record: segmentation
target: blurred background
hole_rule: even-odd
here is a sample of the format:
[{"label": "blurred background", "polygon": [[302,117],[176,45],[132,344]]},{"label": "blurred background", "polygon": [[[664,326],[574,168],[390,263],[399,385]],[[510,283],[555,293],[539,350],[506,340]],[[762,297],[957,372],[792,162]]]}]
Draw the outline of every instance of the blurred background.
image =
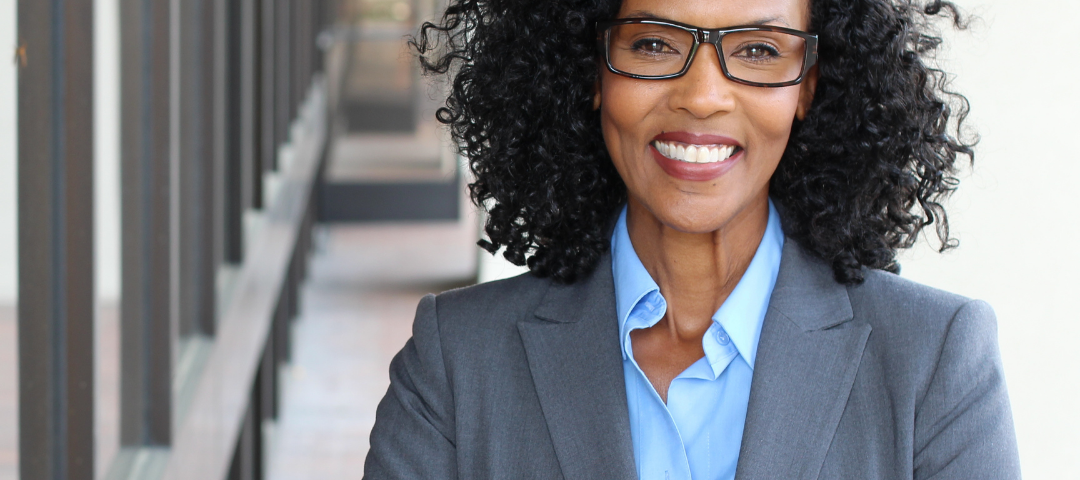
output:
[{"label": "blurred background", "polygon": [[[319,479],[360,477],[376,404],[388,387],[387,363],[409,337],[414,308],[422,295],[522,272],[476,248],[481,219],[464,193],[469,177],[434,118],[446,87],[421,77],[403,39],[443,7],[442,0],[0,0],[0,70],[0,480],[22,478],[175,479]],[[951,226],[961,246],[942,255],[927,241],[902,255],[902,276],[992,303],[998,315],[1000,342],[1026,478],[1080,480],[1080,314],[1080,216],[1073,209],[1080,159],[1071,142],[1080,130],[1078,67],[1064,46],[1080,42],[1079,3],[1056,0],[962,0],[971,27],[960,33],[942,25],[947,44],[937,60],[973,105],[967,126],[981,137],[973,169],[965,167],[960,188],[948,203]]]}]

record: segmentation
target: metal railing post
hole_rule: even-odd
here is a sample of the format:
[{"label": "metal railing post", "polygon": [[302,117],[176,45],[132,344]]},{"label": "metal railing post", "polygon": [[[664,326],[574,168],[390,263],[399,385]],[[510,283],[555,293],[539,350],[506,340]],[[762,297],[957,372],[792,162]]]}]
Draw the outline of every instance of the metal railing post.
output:
[{"label": "metal railing post", "polygon": [[260,53],[261,69],[259,81],[261,95],[259,116],[261,120],[260,137],[260,147],[261,153],[257,158],[260,167],[256,172],[254,195],[255,208],[263,208],[263,174],[274,170],[278,145],[280,141],[278,128],[277,93],[278,52],[277,26],[277,5],[281,0],[256,0],[260,7]]},{"label": "metal railing post", "polygon": [[91,0],[19,0],[18,5],[18,158],[18,186],[19,297],[18,301],[20,474],[24,480],[93,479],[94,469],[94,392],[93,175],[93,17]]},{"label": "metal railing post", "polygon": [[170,162],[171,123],[171,34],[171,9],[169,0],[121,0],[121,90],[126,93],[121,97],[122,255],[121,349],[121,445],[126,446],[152,446],[169,445],[172,435],[172,392],[171,269],[170,203],[172,198]]}]

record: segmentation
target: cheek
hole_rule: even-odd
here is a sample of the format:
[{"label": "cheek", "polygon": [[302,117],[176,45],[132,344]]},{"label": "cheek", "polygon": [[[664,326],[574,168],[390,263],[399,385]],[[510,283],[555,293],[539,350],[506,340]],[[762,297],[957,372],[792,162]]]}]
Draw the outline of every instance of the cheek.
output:
[{"label": "cheek", "polygon": [[654,95],[653,90],[647,82],[628,82],[622,77],[609,75],[604,81],[601,91],[601,107],[602,118],[613,128],[617,129],[618,136],[623,137],[633,134],[634,128],[647,118],[653,102],[649,99]]},{"label": "cheek", "polygon": [[635,81],[609,73],[602,78],[600,111],[604,139],[612,159],[623,174],[630,173],[625,171],[626,162],[647,142],[643,139],[647,134],[649,121],[657,117],[653,114],[662,92],[659,85],[649,82]]},{"label": "cheek", "polygon": [[748,131],[750,143],[760,158],[771,164],[778,163],[787,145],[798,104],[799,94],[798,90],[790,87],[785,87],[768,95],[744,102],[746,118],[751,128]]}]

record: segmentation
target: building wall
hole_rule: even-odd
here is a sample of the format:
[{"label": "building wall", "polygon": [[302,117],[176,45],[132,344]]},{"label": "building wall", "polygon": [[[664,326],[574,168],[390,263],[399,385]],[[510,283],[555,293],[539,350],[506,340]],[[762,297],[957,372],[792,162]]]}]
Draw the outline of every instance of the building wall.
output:
[{"label": "building wall", "polygon": [[[119,233],[119,103],[118,0],[96,0],[95,8],[95,212],[97,223],[95,233],[96,288],[100,299],[107,303],[115,303],[119,295],[120,250]],[[17,298],[17,122],[17,68],[10,54],[17,44],[17,9],[15,0],[0,0],[0,52],[8,52],[0,55],[0,304],[14,304]]]},{"label": "building wall", "polygon": [[[16,115],[17,93],[16,66],[12,60],[11,53],[0,54],[0,304],[12,304],[17,296],[16,275],[16,179],[17,175],[16,164],[17,140]],[[16,34],[16,0],[0,0],[0,52],[14,52],[17,43]]]},{"label": "building wall", "polygon": [[119,0],[94,0],[95,28],[95,215],[95,285],[100,303],[117,304],[120,292],[120,192],[119,121],[120,109],[119,86],[120,81],[119,48]]}]

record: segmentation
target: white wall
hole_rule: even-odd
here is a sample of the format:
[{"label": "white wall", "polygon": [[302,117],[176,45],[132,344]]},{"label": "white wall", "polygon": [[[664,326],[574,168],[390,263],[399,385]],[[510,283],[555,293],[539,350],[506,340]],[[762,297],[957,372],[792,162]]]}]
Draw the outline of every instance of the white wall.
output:
[{"label": "white wall", "polygon": [[17,70],[10,53],[15,51],[17,24],[15,0],[0,0],[0,304],[13,304],[17,296],[17,238],[16,234],[17,212],[16,208],[17,182],[16,158],[17,152],[17,130],[16,126],[17,106]]},{"label": "white wall", "polygon": [[99,301],[108,304],[114,304],[118,301],[120,292],[120,185],[119,126],[120,116],[119,91],[120,87],[119,42],[119,0],[94,0],[95,52],[95,167],[94,172],[95,194],[95,284]]},{"label": "white wall", "polygon": [[964,176],[959,190],[950,203],[951,225],[962,246],[941,256],[925,245],[904,255],[902,274],[921,282],[990,302],[998,314],[1000,342],[1026,479],[1080,479],[1080,349],[1075,346],[1080,333],[1080,217],[1075,209],[1079,202],[1080,155],[1073,143],[1080,135],[1080,89],[1080,59],[1074,53],[1080,34],[1074,23],[1080,14],[1080,3],[1060,0],[960,0],[961,5],[978,18],[969,31],[947,34],[953,46],[942,63],[957,76],[954,86],[972,101],[971,124],[981,136],[974,168]]},{"label": "white wall", "polygon": [[[95,217],[96,285],[99,299],[114,304],[119,296],[120,281],[119,168],[119,48],[118,4],[116,0],[97,0],[95,5]],[[9,56],[0,56],[0,304],[14,304],[17,298],[17,68]],[[13,52],[16,44],[17,24],[16,0],[0,0],[0,52]]]}]

